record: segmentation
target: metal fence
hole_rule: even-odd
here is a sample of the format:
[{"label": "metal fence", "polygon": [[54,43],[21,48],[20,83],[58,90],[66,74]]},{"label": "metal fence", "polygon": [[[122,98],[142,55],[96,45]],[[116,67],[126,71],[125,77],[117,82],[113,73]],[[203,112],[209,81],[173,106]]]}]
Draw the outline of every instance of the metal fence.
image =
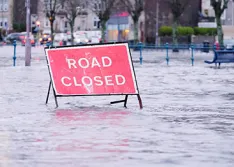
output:
[{"label": "metal fence", "polygon": [[[148,53],[153,55],[149,55],[151,56],[155,56],[152,53],[151,51],[160,51],[165,57],[166,64],[169,65],[169,63],[171,59],[171,54],[175,52],[181,52],[185,51],[187,56],[187,54],[189,54],[189,58],[192,66],[194,66],[195,57],[194,59],[194,57],[196,52],[199,51],[201,52],[214,54],[214,51],[217,50],[225,50],[228,48],[222,47],[222,48],[215,45],[211,46],[213,45],[195,44],[181,44],[175,45],[167,44],[167,43],[163,45],[152,45],[139,43],[135,45],[129,44],[129,48],[134,51],[135,54],[139,54],[139,59],[140,64],[143,64],[144,56],[146,56],[147,52],[148,50],[149,52]],[[17,57],[16,53],[17,45],[15,41],[14,43],[10,45],[13,46],[13,58],[12,56],[13,62],[13,66],[15,66]],[[234,53],[234,48],[233,51]]]},{"label": "metal fence", "polygon": [[[158,51],[165,52],[165,59],[167,63],[168,66],[169,64],[170,58],[170,54],[168,53],[174,52],[185,51],[189,51],[191,56],[190,58],[192,66],[194,65],[194,54],[197,50],[198,51],[206,53],[212,52],[210,53],[214,54],[214,51],[219,50],[226,50],[227,48],[214,45],[213,46],[208,44],[184,44],[172,45],[167,43],[163,45],[149,45],[140,43],[136,45],[129,45],[130,49],[131,49],[134,51],[139,51],[139,56],[140,64],[144,64],[143,63],[144,56],[143,51]],[[234,53],[234,49],[232,48],[231,48],[233,51]]]}]

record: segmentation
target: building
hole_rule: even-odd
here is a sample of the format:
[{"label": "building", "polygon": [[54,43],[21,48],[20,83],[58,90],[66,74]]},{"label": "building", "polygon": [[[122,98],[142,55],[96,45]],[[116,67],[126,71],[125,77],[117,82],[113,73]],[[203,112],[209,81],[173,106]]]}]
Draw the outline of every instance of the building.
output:
[{"label": "building", "polygon": [[[228,4],[228,7],[224,12],[221,18],[221,19],[223,26],[224,38],[234,38],[234,1],[232,0],[230,0]],[[203,16],[204,19],[200,22],[199,21],[199,26],[202,27],[216,27],[215,14],[215,13],[212,6],[211,7],[210,1],[204,0],[202,0],[202,7],[201,12]]]},{"label": "building", "polygon": [[[224,25],[234,25],[234,0],[229,0],[229,2],[227,8],[224,12],[221,18],[223,26]],[[202,0],[202,6],[201,13],[202,13],[204,17],[213,18],[215,17],[215,12],[213,8],[210,3],[210,1],[204,0]],[[215,21],[216,20],[212,21],[215,22]]]},{"label": "building", "polygon": [[[111,16],[107,23],[107,32],[108,40],[111,41],[130,41],[134,40],[134,26],[133,21],[131,16],[128,12],[124,11],[125,12],[119,12]],[[143,11],[139,19],[138,26],[138,40],[142,42],[144,42],[144,20],[144,13]]]},{"label": "building", "polygon": [[[26,11],[25,0],[11,0],[12,2],[12,8],[10,12],[11,12],[12,24],[12,29],[16,29],[19,31],[26,31]],[[33,0],[33,2],[31,4],[31,19],[32,21],[36,19],[33,18],[37,15],[37,5],[39,0]],[[17,28],[17,27],[21,27],[18,30]]]},{"label": "building", "polygon": [[[134,29],[133,22],[131,16],[127,13],[126,9],[117,12],[113,12],[109,20],[106,25],[107,27],[106,33],[106,37],[108,41],[133,40],[133,36]],[[4,16],[2,20],[3,24],[9,25],[9,29],[13,29],[17,26],[23,26],[22,30],[26,30],[26,15],[25,0],[0,0],[4,2],[8,2],[9,7],[11,7]],[[95,13],[90,8],[87,3],[85,5],[80,7],[81,13],[75,20],[74,31],[87,31],[96,30],[101,31],[100,23],[99,19]],[[31,0],[31,23],[30,25],[32,30],[36,26],[36,22],[39,21],[40,23],[40,31],[46,33],[50,33],[50,24],[49,20],[46,16],[45,11],[45,0]],[[54,29],[56,33],[61,33],[70,31],[69,24],[67,20],[63,11],[58,11],[54,24]],[[138,27],[139,31],[139,40],[143,41],[145,20],[144,13],[143,11],[140,18]],[[9,18],[5,18],[6,15]]]},{"label": "building", "polygon": [[13,4],[13,0],[0,0],[0,28],[6,30],[12,29],[12,12]]},{"label": "building", "polygon": [[[145,35],[145,39],[147,43],[155,43],[158,35],[158,29],[163,25],[172,26],[173,21],[172,16],[171,10],[168,4],[165,0],[151,0],[149,1],[145,1]],[[197,26],[199,19],[199,15],[198,13],[201,9],[201,0],[191,0],[187,6],[184,12],[181,16],[179,22],[180,26]],[[208,1],[210,0],[205,0]]]},{"label": "building", "polygon": [[228,6],[228,7],[225,12],[226,15],[225,18],[224,24],[230,26],[234,26],[234,0],[230,0]]},{"label": "building", "polygon": [[[128,12],[128,8],[120,1],[115,1],[115,5],[112,11],[112,14],[110,18],[107,23],[107,34],[106,32],[109,41],[133,41],[134,39],[134,23],[132,17]],[[145,25],[145,16],[144,11],[142,11],[138,21],[138,26],[137,24],[138,32],[138,40],[142,42],[144,42],[144,38],[145,28],[144,23]],[[131,2],[133,7],[136,5],[132,4],[136,1],[132,0]]]},{"label": "building", "polygon": [[[118,13],[113,12],[113,13],[108,21],[106,25],[107,28],[106,33],[106,37],[108,41],[118,41],[133,40],[133,22],[130,15],[126,12],[122,11]],[[84,13],[80,15],[76,18],[74,27],[74,31],[84,31],[99,30],[100,32],[100,23],[99,19],[95,13],[87,6],[89,5],[85,5],[80,9]],[[45,15],[44,10],[44,2],[45,1],[41,0],[38,5],[38,19],[41,23],[40,28],[45,32],[50,33],[50,24],[48,19]],[[62,12],[58,12],[54,25],[55,32],[65,32],[70,31],[69,25],[66,18],[64,13]],[[143,13],[139,21],[139,30],[138,35],[139,33],[139,39],[143,39],[144,25],[144,12],[141,13]]]},{"label": "building", "polygon": [[[77,8],[77,10],[80,10],[80,15],[76,17],[74,28],[74,31],[82,30],[83,31],[93,30],[98,28],[97,23],[99,21],[97,17],[88,7],[84,5],[84,6]],[[65,32],[70,31],[69,24],[65,16],[65,13],[62,11],[58,11],[54,24],[55,33],[56,32],[61,32],[61,33]],[[50,33],[50,23],[44,11],[44,5],[45,5],[43,0],[40,0],[38,4],[38,13],[37,11],[38,19],[41,23],[40,28],[45,32]]]}]

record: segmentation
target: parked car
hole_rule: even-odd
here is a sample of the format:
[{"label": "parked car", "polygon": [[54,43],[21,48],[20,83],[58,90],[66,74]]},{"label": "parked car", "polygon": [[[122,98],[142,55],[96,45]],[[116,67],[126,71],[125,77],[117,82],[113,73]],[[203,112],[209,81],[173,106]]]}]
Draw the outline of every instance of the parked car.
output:
[{"label": "parked car", "polygon": [[43,34],[41,38],[39,40],[41,45],[46,44],[51,42],[51,38],[50,34]]},{"label": "parked car", "polygon": [[74,34],[75,40],[74,38],[75,44],[86,44],[90,41],[89,40],[86,33],[76,33]]},{"label": "parked car", "polygon": [[89,43],[100,43],[101,42],[101,38],[100,38],[97,36],[93,36],[89,38]]},{"label": "parked car", "polygon": [[[30,41],[32,46],[35,46],[35,40],[33,35],[30,35]],[[25,34],[24,39],[21,40],[22,47],[23,46],[25,46],[26,42],[26,40],[27,36]]]},{"label": "parked car", "polygon": [[19,45],[24,38],[24,35],[21,33],[10,33],[12,34],[8,34],[7,36],[4,40],[5,43],[8,44],[13,44],[14,40],[16,40],[16,41]]},{"label": "parked car", "polygon": [[225,49],[229,50],[233,50],[234,48],[234,39],[225,39],[224,41],[224,45]]}]

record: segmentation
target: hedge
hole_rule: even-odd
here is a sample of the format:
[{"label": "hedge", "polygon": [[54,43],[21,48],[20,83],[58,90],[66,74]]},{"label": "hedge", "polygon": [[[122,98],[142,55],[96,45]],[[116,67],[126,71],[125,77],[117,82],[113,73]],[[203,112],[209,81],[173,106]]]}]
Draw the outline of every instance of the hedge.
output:
[{"label": "hedge", "polygon": [[[215,28],[206,28],[194,27],[196,28],[188,27],[184,27],[180,26],[178,27],[177,28],[177,35],[181,36],[198,35],[205,35],[212,36],[217,35],[217,29]],[[172,34],[172,27],[168,26],[162,26],[159,30],[159,35],[162,36],[171,36]]]},{"label": "hedge", "polygon": [[185,36],[189,35],[193,35],[194,33],[194,29],[191,27],[177,27],[178,35]]},{"label": "hedge", "polygon": [[217,29],[215,28],[207,28],[195,27],[194,30],[194,34],[197,35],[206,35],[210,36],[217,35]]},{"label": "hedge", "polygon": [[172,34],[172,27],[166,26],[162,26],[159,30],[159,36],[171,36]]}]

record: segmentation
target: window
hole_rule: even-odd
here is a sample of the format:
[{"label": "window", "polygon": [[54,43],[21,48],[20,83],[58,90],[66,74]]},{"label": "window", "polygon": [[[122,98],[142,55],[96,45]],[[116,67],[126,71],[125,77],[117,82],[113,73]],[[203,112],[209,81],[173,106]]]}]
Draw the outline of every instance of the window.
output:
[{"label": "window", "polygon": [[45,27],[49,27],[49,22],[48,18],[45,18],[44,21],[44,25]]},{"label": "window", "polygon": [[95,28],[99,28],[99,18],[95,17],[93,19],[93,27]]},{"label": "window", "polygon": [[8,11],[8,4],[4,4],[4,9],[2,10],[7,11]]},{"label": "window", "polygon": [[3,11],[3,6],[4,5],[0,4],[0,11]]},{"label": "window", "polygon": [[66,20],[65,23],[64,27],[67,28],[68,26],[68,22]]}]

